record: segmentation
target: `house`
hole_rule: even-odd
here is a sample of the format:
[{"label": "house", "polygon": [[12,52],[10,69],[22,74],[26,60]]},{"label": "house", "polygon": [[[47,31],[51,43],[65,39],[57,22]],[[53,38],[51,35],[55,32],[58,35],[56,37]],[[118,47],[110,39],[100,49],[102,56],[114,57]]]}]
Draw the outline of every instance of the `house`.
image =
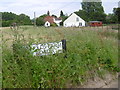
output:
[{"label": "house", "polygon": [[89,26],[102,26],[102,22],[100,21],[90,21],[89,24]]},{"label": "house", "polygon": [[62,22],[62,18],[54,18],[54,22],[59,26],[60,26],[60,22]]},{"label": "house", "polygon": [[44,18],[45,24],[44,25],[45,27],[49,27],[50,25],[55,23],[57,26],[60,26],[60,22],[62,22],[62,20],[63,19],[52,16],[47,16]]},{"label": "house", "polygon": [[46,21],[44,25],[46,27],[50,27],[50,22]]},{"label": "house", "polygon": [[85,21],[77,15],[74,13],[73,13],[63,22],[63,26],[68,27],[78,27],[85,26]]}]

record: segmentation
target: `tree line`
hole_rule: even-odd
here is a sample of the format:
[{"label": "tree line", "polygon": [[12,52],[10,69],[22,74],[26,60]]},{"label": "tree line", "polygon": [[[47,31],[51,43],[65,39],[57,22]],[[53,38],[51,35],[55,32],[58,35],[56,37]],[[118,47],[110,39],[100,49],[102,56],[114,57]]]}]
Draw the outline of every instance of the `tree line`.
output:
[{"label": "tree line", "polygon": [[17,23],[21,25],[31,25],[32,24],[29,16],[28,16],[24,14],[17,15],[11,12],[1,12],[0,13],[2,13],[2,26],[5,27],[9,26],[13,23]]},{"label": "tree line", "polygon": [[[82,5],[82,9],[81,9],[77,11],[75,11],[76,14],[82,18],[87,22],[92,21],[101,21],[106,24],[117,23],[119,23],[120,19],[120,8],[113,8],[113,13],[107,15],[104,11],[104,8],[103,8],[101,0],[98,1],[100,2],[86,2],[86,0],[83,0],[81,4]],[[4,27],[9,26],[13,23],[15,22],[21,25],[32,25],[34,21],[34,19],[31,20],[29,16],[24,14],[17,15],[11,12],[1,12],[0,13],[2,13],[2,26]],[[39,26],[43,26],[45,22],[44,21],[44,17],[51,14],[50,13],[48,10],[47,14],[44,14],[40,16],[37,18],[36,19],[36,25]],[[68,18],[68,16],[64,14],[62,10],[60,12],[60,16],[62,19],[61,25],[63,25],[64,20]],[[52,15],[52,16],[57,17],[56,15]]]},{"label": "tree line", "polygon": [[104,11],[104,9],[102,5],[102,1],[100,0],[98,1],[100,2],[86,2],[86,0],[83,0],[81,4],[82,4],[82,10],[76,11],[75,13],[77,14],[86,21],[88,22],[91,21],[101,21],[106,24],[117,23],[118,23],[120,19],[119,20],[120,16],[119,18],[120,14],[119,16],[120,12],[120,8],[113,8],[113,13],[107,15]]}]

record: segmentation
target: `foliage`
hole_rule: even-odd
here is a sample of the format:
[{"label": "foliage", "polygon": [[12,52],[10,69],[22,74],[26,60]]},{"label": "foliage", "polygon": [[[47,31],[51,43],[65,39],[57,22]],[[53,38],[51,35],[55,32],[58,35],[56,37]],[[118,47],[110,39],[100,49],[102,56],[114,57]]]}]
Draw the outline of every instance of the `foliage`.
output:
[{"label": "foliage", "polygon": [[113,12],[116,18],[117,18],[116,22],[119,23],[120,23],[120,7],[116,8],[113,8]]},{"label": "foliage", "polygon": [[50,12],[48,11],[47,10],[47,15],[50,16]]},{"label": "foliage", "polygon": [[83,14],[84,12],[87,16],[89,18],[85,21],[98,21],[96,20],[101,21],[105,22],[106,13],[105,15],[104,11],[101,0],[99,1],[101,2],[87,2],[84,0],[83,1],[81,4],[82,4],[82,10],[84,11]]},{"label": "foliage", "polygon": [[8,20],[12,20],[16,19],[17,15],[11,12],[3,12],[2,15],[2,20],[6,20],[4,21]]},{"label": "foliage", "polygon": [[[67,86],[65,85],[69,83],[73,85],[82,84],[87,80],[87,79],[92,78],[97,75],[100,75],[104,73],[102,72],[107,70],[111,72],[119,72],[119,69],[117,65],[118,61],[118,53],[117,40],[113,34],[111,34],[115,32],[106,32],[99,30],[100,31],[88,30],[79,30],[83,28],[61,28],[57,27],[53,28],[53,27],[48,28],[40,27],[36,28],[36,32],[35,33],[34,27],[22,27],[20,28],[22,29],[10,31],[12,30],[3,30],[3,52],[2,56],[3,60],[3,65],[2,69],[3,73],[3,88],[62,88]],[[60,35],[63,34],[65,39],[67,40],[67,51],[68,52],[59,54],[45,56],[39,57],[41,56],[33,56],[30,52],[30,45],[40,43],[50,42],[62,40],[60,39],[64,38]],[[103,38],[107,36],[107,40]],[[9,31],[9,34],[4,32]],[[67,55],[67,58],[64,58],[65,55]],[[58,32],[62,33],[61,34],[59,34]],[[28,48],[26,47],[24,46],[28,46]]]},{"label": "foliage", "polygon": [[106,18],[106,22],[109,24],[113,23],[117,23],[115,22],[118,21],[118,17],[116,15],[112,14],[108,14]]},{"label": "foliage", "polygon": [[119,23],[120,19],[119,16],[120,18],[120,8],[113,8],[113,13],[107,15],[106,19],[107,23]]},{"label": "foliage", "polygon": [[62,10],[60,12],[60,17],[65,16]]},{"label": "foliage", "polygon": [[48,16],[45,14],[41,16],[36,19],[36,25],[39,26],[43,26],[45,24],[44,17]]},{"label": "foliage", "polygon": [[82,10],[81,10],[74,12],[84,20],[86,21],[90,21],[88,17],[86,12]]},{"label": "foliage", "polygon": [[22,25],[30,25],[31,23],[30,17],[24,14],[20,14],[17,18],[18,22]]},{"label": "foliage", "polygon": [[9,26],[13,23],[17,23],[23,25],[30,25],[31,23],[30,17],[24,14],[17,15],[11,12],[2,12],[2,26],[5,27]]},{"label": "foliage", "polygon": [[113,8],[113,13],[118,16],[120,15],[120,8],[119,7],[117,8]]},{"label": "foliage", "polygon": [[60,22],[61,27],[62,26],[64,21],[69,17],[67,16],[61,16],[62,20],[62,22]]},{"label": "foliage", "polygon": [[51,15],[56,18],[58,17],[55,15]]},{"label": "foliage", "polygon": [[62,10],[60,12],[60,17],[62,18],[62,22],[60,22],[61,27],[62,26],[64,21],[68,18],[68,16],[64,14]]},{"label": "foliage", "polygon": [[36,19],[36,25],[39,26],[43,26],[45,22],[44,21],[42,17],[40,17]]},{"label": "foliage", "polygon": [[11,25],[13,23],[11,22],[15,22],[13,20],[5,21],[3,19],[2,23],[2,27],[6,27]]},{"label": "foliage", "polygon": [[17,20],[17,15],[11,12],[10,13],[8,12],[2,12],[2,25],[3,27],[10,26],[15,20],[16,18]]},{"label": "foliage", "polygon": [[58,25],[56,23],[52,23],[51,26],[56,27]]}]

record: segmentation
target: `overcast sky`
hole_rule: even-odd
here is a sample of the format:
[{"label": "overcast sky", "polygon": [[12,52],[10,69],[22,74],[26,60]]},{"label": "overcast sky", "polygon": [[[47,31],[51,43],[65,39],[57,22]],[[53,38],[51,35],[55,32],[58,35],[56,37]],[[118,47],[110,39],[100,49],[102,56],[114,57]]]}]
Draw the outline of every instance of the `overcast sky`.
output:
[{"label": "overcast sky", "polygon": [[[68,15],[74,12],[79,10],[80,8],[81,10],[81,1],[83,0],[0,0],[0,11],[5,12],[11,12],[15,13],[19,15],[19,14],[23,13],[29,16],[31,17],[29,18],[33,18],[34,16],[34,12],[36,12],[36,17],[40,16],[41,15],[46,14],[49,9],[51,15],[54,14],[58,16],[59,16],[61,9],[64,13],[65,14],[67,13]],[[112,13],[112,11],[114,7],[118,7],[118,3],[120,0],[102,0],[102,4],[104,8],[105,13]],[[93,0],[89,0],[91,1]]]}]

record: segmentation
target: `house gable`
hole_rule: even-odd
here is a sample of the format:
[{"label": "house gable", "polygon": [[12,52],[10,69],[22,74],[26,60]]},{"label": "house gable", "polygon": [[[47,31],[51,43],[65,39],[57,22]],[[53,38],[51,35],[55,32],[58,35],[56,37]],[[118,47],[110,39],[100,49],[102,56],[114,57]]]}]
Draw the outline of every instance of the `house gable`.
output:
[{"label": "house gable", "polygon": [[63,25],[64,23],[64,26],[69,27],[74,26],[78,27],[79,26],[85,26],[85,21],[77,15],[74,13],[73,13],[64,21]]},{"label": "house gable", "polygon": [[70,15],[64,22],[75,22],[84,21],[84,20],[74,13]]},{"label": "house gable", "polygon": [[45,27],[49,27],[50,25],[50,24],[47,20],[44,25]]}]

